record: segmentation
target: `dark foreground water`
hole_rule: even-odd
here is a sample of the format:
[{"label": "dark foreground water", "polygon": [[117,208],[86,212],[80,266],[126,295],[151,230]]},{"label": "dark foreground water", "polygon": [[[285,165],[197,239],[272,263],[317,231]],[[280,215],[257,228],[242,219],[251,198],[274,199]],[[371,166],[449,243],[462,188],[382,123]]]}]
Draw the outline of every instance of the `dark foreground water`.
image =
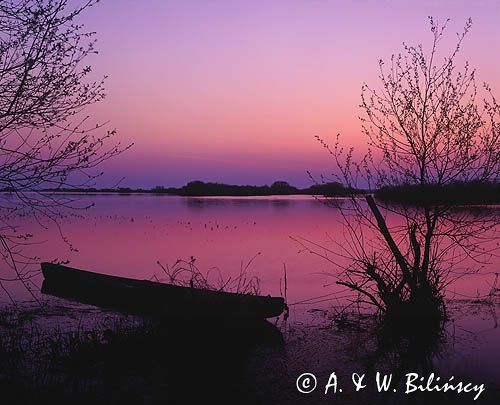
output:
[{"label": "dark foreground water", "polygon": [[[2,316],[1,326],[4,347],[20,339],[31,351],[24,364],[33,371],[44,363],[43,377],[32,377],[43,395],[41,403],[61,396],[43,387],[70,387],[67,401],[118,403],[186,403],[199,398],[231,399],[235,403],[384,403],[444,403],[498,403],[500,384],[500,333],[497,327],[498,295],[491,292],[499,262],[494,259],[477,274],[456,281],[447,289],[447,302],[450,318],[443,333],[432,342],[423,342],[419,338],[394,341],[385,338],[371,319],[357,316],[339,316],[339,311],[353,296],[334,283],[338,268],[322,258],[305,250],[296,240],[330,248],[345,235],[339,211],[309,197],[191,198],[144,195],[95,195],[81,197],[81,203],[96,203],[91,210],[64,213],[58,222],[72,249],[65,243],[55,227],[45,229],[30,217],[20,216],[15,221],[35,235],[36,243],[24,248],[27,256],[37,256],[39,261],[69,261],[70,266],[111,274],[144,279],[166,277],[158,262],[171,267],[180,259],[194,262],[214,285],[229,278],[236,279],[243,269],[247,278],[258,277],[262,294],[282,295],[285,291],[284,275],[286,270],[287,286],[286,293],[290,309],[289,320],[273,320],[269,327],[235,327],[200,323],[196,325],[174,324],[160,332],[160,345],[136,336],[121,344],[110,342],[105,332],[116,329],[116,325],[135,321],[112,313],[34,294],[45,306],[34,303],[25,289],[18,284],[10,284],[10,293],[18,301],[25,301],[17,315]],[[485,385],[485,391],[473,402],[476,392],[445,395],[434,392],[423,398],[405,391],[405,374],[416,372],[426,380],[433,373],[446,383],[452,375],[454,380]],[[96,330],[113,354],[84,350],[66,336],[72,330],[84,335]],[[75,360],[75,349],[85,361],[79,366],[72,365],[71,373],[54,370],[64,356],[41,356],[52,346],[65,346]],[[300,393],[296,380],[304,373],[314,373],[318,386],[310,393]],[[393,387],[385,393],[376,391],[375,378],[377,372],[393,376]],[[353,373],[365,374],[365,387],[356,393],[352,380]],[[334,371],[338,380],[337,393],[331,387],[325,396],[325,386]],[[306,374],[304,386],[299,385],[301,391],[310,391],[314,379]],[[8,381],[9,366],[0,373],[0,381]],[[154,368],[143,359],[157,358]],[[54,343],[54,332],[64,337]],[[36,287],[41,281],[39,276],[32,279]],[[97,358],[95,363],[88,365],[88,357]],[[142,352],[149,345],[155,352]],[[2,299],[7,306],[8,300],[4,293]],[[34,337],[41,346],[32,343]]]}]

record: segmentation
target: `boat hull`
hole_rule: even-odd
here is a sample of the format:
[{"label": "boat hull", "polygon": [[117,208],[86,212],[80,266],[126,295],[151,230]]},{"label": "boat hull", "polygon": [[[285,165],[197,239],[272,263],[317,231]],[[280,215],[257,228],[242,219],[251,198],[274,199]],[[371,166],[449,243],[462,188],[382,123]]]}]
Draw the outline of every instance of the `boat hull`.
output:
[{"label": "boat hull", "polygon": [[261,319],[279,316],[284,310],[286,306],[283,298],[277,297],[251,295],[199,289],[174,285],[107,275],[72,268],[51,263],[42,263],[41,267],[44,278],[42,293],[73,300],[83,303],[117,310],[128,313],[169,316],[212,317],[229,317]]}]

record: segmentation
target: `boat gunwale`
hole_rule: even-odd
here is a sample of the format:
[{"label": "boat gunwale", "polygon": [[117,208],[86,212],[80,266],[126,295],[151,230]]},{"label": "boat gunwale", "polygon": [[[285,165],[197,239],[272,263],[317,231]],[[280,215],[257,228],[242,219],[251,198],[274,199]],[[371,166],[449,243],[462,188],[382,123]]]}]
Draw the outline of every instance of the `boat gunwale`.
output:
[{"label": "boat gunwale", "polygon": [[[93,277],[97,279],[105,280],[111,283],[116,282],[120,282],[137,286],[142,286],[150,288],[165,289],[176,289],[189,291],[193,293],[223,296],[230,298],[243,298],[258,301],[280,301],[285,306],[285,301],[283,297],[267,295],[268,296],[217,290],[205,289],[194,287],[183,286],[149,280],[139,279],[135,279],[127,277],[117,276],[79,269],[49,262],[41,262],[41,268],[45,279],[53,279],[58,277],[65,271],[76,273],[86,277]],[[59,274],[54,274],[54,272],[62,272]]]}]

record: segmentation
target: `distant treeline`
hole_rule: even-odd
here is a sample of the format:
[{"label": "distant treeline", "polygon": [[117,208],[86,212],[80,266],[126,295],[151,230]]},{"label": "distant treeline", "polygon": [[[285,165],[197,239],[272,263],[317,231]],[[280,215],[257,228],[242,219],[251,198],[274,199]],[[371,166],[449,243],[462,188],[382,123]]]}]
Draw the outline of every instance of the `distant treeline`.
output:
[{"label": "distant treeline", "polygon": [[375,194],[378,199],[384,201],[410,205],[441,204],[446,205],[495,204],[500,203],[500,183],[496,182],[468,182],[458,181],[445,186],[437,185],[403,185],[391,187],[384,187],[378,190]]},{"label": "distant treeline", "polygon": [[[340,197],[355,194],[367,193],[366,190],[348,188],[337,182],[315,184],[306,188],[297,188],[284,181],[277,181],[270,185],[257,186],[249,185],[233,185],[220,183],[196,181],[192,181],[180,188],[159,186],[149,189],[121,187],[115,188],[59,188],[42,190],[48,192],[83,193],[102,193],[135,194],[143,193],[163,195],[198,196],[259,196],[282,195],[314,195],[332,197]],[[434,185],[403,185],[381,188],[375,192],[376,198],[382,201],[413,205],[434,204],[447,204],[451,205],[464,204],[500,204],[500,183],[484,182],[456,182],[446,186]],[[4,192],[14,192],[13,189],[5,188],[0,190]]]},{"label": "distant treeline", "polygon": [[231,185],[219,183],[207,183],[199,181],[191,181],[178,190],[177,194],[187,196],[255,196],[278,195],[313,195],[336,196],[343,196],[353,193],[350,189],[345,188],[342,184],[334,182],[314,185],[307,188],[301,189],[291,185],[284,181],[276,181],[271,185],[257,186],[247,185],[243,186],[237,185]]},{"label": "distant treeline", "polygon": [[[83,193],[106,193],[129,194],[137,194],[141,193],[174,195],[187,196],[258,196],[281,195],[308,195],[337,196],[343,196],[354,193],[361,193],[361,190],[354,190],[344,187],[342,184],[335,182],[316,184],[304,189],[297,188],[284,181],[277,181],[270,185],[257,186],[249,185],[234,185],[219,183],[196,181],[192,181],[180,188],[159,186],[149,189],[140,188],[136,189],[126,187],[110,188],[54,188],[42,190],[48,192]],[[13,192],[13,189],[5,188],[0,191],[7,192]]]}]

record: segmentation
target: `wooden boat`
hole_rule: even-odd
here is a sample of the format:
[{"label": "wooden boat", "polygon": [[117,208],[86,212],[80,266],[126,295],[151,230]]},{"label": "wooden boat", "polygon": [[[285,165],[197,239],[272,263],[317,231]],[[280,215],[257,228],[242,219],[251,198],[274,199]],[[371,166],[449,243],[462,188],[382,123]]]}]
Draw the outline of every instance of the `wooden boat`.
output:
[{"label": "wooden boat", "polygon": [[124,312],[149,315],[171,316],[218,317],[230,317],[259,319],[275,317],[281,314],[286,306],[283,297],[260,296],[245,294],[199,289],[155,282],[107,275],[72,268],[51,263],[41,263],[44,280],[41,293],[48,294],[84,303],[117,310]]}]

